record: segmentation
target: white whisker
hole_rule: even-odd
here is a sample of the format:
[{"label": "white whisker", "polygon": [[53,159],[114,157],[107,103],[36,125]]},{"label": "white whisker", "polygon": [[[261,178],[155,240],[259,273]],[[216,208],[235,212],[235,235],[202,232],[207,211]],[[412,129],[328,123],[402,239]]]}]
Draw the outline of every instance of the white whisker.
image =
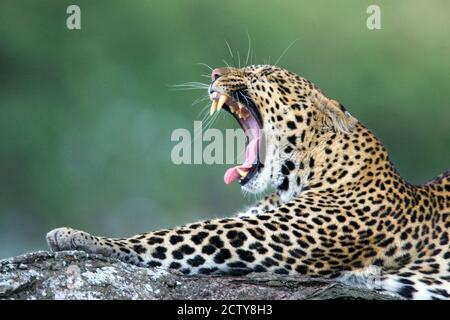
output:
[{"label": "white whisker", "polygon": [[275,67],[278,63],[287,52],[298,40],[299,39],[297,39],[292,42],[291,43],[282,53],[278,59],[277,59],[273,65],[275,65]]},{"label": "white whisker", "polygon": [[249,59],[251,52],[251,38],[249,34],[248,29],[247,30],[248,44],[248,48],[246,60],[245,64],[247,67],[249,60]]},{"label": "white whisker", "polygon": [[194,90],[199,89],[204,90],[209,88],[209,84],[207,84],[199,82],[187,82],[185,83],[173,85],[169,85],[170,90],[174,91],[187,90]]},{"label": "white whisker", "polygon": [[225,38],[225,42],[227,46],[229,53],[233,61],[233,65],[236,65],[235,59],[233,53],[229,44],[227,40]]},{"label": "white whisker", "polygon": [[196,82],[192,81],[194,82],[188,82],[180,84],[172,85],[170,86],[173,87],[181,87],[188,86],[203,87],[207,87],[210,85],[205,83],[200,82]]},{"label": "white whisker", "polygon": [[210,66],[208,64],[199,62],[199,63],[196,64],[204,66],[210,69],[210,71],[211,71],[215,70]]},{"label": "white whisker", "polygon": [[238,50],[237,49],[238,62],[238,66],[239,70],[241,67],[241,63],[240,54]]},{"label": "white whisker", "polygon": [[[196,142],[198,138],[202,136],[203,131],[207,130],[214,121],[215,118],[214,116],[210,117],[209,118],[209,113],[205,113],[201,121],[202,125],[201,130],[197,130],[197,132],[194,131],[194,137],[191,142],[191,146],[194,142]],[[202,113],[206,110],[210,111],[209,110],[210,105],[206,105],[201,112]],[[216,112],[215,117],[218,114]],[[205,123],[205,127],[204,125]]]},{"label": "white whisker", "polygon": [[227,61],[223,59],[222,61],[225,63],[228,68],[232,68],[231,67]]},{"label": "white whisker", "polygon": [[209,95],[203,95],[197,98],[197,99],[193,101],[191,105],[193,106],[197,104],[206,100],[209,100],[210,99]]}]

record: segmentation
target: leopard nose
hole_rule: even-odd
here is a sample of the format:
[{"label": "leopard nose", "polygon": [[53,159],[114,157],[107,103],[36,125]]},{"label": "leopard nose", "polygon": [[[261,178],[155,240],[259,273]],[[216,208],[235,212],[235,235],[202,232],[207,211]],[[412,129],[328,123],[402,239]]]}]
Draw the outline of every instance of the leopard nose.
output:
[{"label": "leopard nose", "polygon": [[227,68],[217,68],[212,71],[211,76],[212,81],[214,81],[220,77],[221,76],[225,74],[227,70]]}]

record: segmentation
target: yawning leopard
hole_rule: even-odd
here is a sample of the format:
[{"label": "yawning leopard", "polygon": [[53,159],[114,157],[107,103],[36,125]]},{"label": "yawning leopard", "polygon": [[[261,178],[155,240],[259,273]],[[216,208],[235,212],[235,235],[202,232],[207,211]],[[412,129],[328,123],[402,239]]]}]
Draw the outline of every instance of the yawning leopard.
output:
[{"label": "yawning leopard", "polygon": [[423,185],[411,185],[400,176],[390,161],[387,151],[377,138],[338,102],[327,97],[311,82],[280,67],[263,65],[240,68],[220,68],[213,71],[208,93],[212,102],[211,113],[228,111],[247,133],[248,140],[244,164],[229,169],[225,174],[225,183],[238,182],[245,191],[258,194],[271,186],[275,191],[250,208],[225,219],[206,220],[171,229],[161,230],[120,239],[94,236],[88,233],[68,228],[55,229],[47,234],[47,241],[53,251],[73,249],[115,257],[140,266],[173,268],[190,275],[215,273],[242,274],[253,272],[271,272],[283,275],[302,274],[337,277],[343,281],[410,299],[448,299],[450,295],[450,170]]}]

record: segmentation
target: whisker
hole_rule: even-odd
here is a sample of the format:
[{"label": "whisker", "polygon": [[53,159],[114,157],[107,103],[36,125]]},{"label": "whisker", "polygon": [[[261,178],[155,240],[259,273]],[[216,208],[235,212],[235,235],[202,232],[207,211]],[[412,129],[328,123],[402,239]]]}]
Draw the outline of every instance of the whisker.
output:
[{"label": "whisker", "polygon": [[206,106],[202,108],[199,112],[196,117],[196,119],[202,119],[199,121],[203,121],[205,120],[207,116],[207,112],[209,112],[210,108],[209,104],[208,106],[207,104]]},{"label": "whisker", "polygon": [[222,61],[226,64],[228,68],[232,68],[231,67],[227,61],[223,59]]},{"label": "whisker", "polygon": [[286,53],[286,52],[299,40],[297,39],[292,42],[291,43],[282,53],[279,58],[278,58],[274,64],[276,66],[281,59]]},{"label": "whisker", "polygon": [[227,40],[225,38],[225,42],[227,46],[228,50],[233,61],[233,65],[236,65],[235,59],[233,53],[229,44]]},{"label": "whisker", "polygon": [[170,85],[168,86],[171,87],[182,87],[186,86],[201,87],[209,87],[209,84],[204,83],[200,82],[196,82],[192,81],[194,82],[188,82],[180,84]]},{"label": "whisker", "polygon": [[248,44],[248,48],[246,60],[245,65],[248,65],[249,58],[251,51],[251,38],[249,34],[248,29],[247,30]]},{"label": "whisker", "polygon": [[210,99],[209,95],[203,95],[197,98],[197,99],[193,101],[191,105],[193,106],[197,104],[206,100],[209,100]]},{"label": "whisker", "polygon": [[214,124],[218,117],[219,113],[217,111],[215,114],[207,119],[207,122],[205,128],[203,128],[203,130],[207,130]]},{"label": "whisker", "polygon": [[209,84],[207,84],[199,82],[187,82],[185,83],[173,85],[169,85],[169,89],[173,91],[188,90],[194,90],[199,89],[204,90],[209,88]]},{"label": "whisker", "polygon": [[196,64],[201,65],[206,67],[210,69],[210,71],[213,71],[214,69],[212,67],[205,63],[200,62]]},{"label": "whisker", "polygon": [[238,62],[238,66],[239,70],[241,67],[241,63],[240,54],[238,50],[237,49]]},{"label": "whisker", "polygon": [[[202,136],[202,132],[208,128],[209,126],[209,125],[214,117],[209,117],[209,113],[205,113],[202,119],[200,120],[202,124],[201,129],[203,130],[198,130],[194,131],[194,137],[192,141],[191,142],[191,146],[198,138]],[[201,112],[202,114],[205,110],[209,110],[210,105],[206,105]],[[203,124],[206,123],[206,125],[204,128]]]},{"label": "whisker", "polygon": [[205,90],[205,88],[201,88],[189,87],[191,88],[185,87],[187,88],[170,88],[170,91],[180,91],[195,90]]},{"label": "whisker", "polygon": [[250,105],[250,101],[248,100],[251,98],[247,97],[249,96],[243,95],[243,97],[246,101],[246,104],[247,106]]}]

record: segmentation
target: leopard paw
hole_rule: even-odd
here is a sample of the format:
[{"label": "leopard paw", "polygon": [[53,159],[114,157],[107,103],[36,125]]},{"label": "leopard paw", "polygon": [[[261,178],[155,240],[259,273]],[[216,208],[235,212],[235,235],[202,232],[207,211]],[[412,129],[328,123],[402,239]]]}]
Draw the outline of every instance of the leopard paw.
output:
[{"label": "leopard paw", "polygon": [[94,245],[93,241],[93,237],[89,234],[85,232],[64,227],[55,229],[47,233],[46,237],[47,243],[50,249],[54,252],[68,250],[80,250],[88,252],[92,252],[94,248],[90,248]]}]

